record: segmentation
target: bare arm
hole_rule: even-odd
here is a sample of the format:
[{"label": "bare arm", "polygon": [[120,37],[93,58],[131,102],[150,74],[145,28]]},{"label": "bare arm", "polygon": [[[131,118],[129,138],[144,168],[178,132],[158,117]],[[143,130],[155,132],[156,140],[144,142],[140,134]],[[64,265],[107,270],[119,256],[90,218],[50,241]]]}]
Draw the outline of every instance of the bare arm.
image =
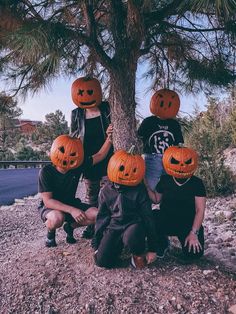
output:
[{"label": "bare arm", "polygon": [[202,225],[205,213],[206,201],[206,197],[195,197],[195,204],[196,212],[194,220],[192,227],[193,232],[194,231],[199,230],[199,229],[201,226]]},{"label": "bare arm", "polygon": [[105,141],[103,145],[99,151],[95,154],[92,156],[93,160],[93,165],[97,164],[98,163],[104,159],[107,155],[112,145],[112,133],[113,129],[111,125],[110,124],[106,132],[108,136]]},{"label": "bare arm", "polygon": [[206,197],[195,197],[195,208],[196,212],[192,227],[192,229],[188,235],[185,240],[185,246],[189,245],[188,246],[189,251],[191,251],[191,248],[193,248],[194,253],[199,252],[200,252],[200,249],[202,249],[201,245],[198,239],[198,236],[194,233],[199,230],[202,224],[204,218],[206,202]]}]

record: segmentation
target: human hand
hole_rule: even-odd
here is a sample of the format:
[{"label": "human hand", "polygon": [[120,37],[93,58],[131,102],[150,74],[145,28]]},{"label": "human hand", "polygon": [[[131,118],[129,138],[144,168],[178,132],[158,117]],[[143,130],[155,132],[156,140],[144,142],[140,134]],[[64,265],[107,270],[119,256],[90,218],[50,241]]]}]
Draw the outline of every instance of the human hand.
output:
[{"label": "human hand", "polygon": [[188,251],[190,252],[192,248],[194,253],[199,253],[202,249],[202,247],[198,239],[197,235],[193,234],[195,233],[190,232],[188,236],[186,237],[184,247],[188,246]]},{"label": "human hand", "polygon": [[113,127],[110,123],[106,131],[106,132],[108,139],[112,142]]},{"label": "human hand", "polygon": [[154,262],[157,258],[157,256],[155,252],[147,252],[146,257],[147,264],[150,264]]},{"label": "human hand", "polygon": [[77,223],[81,223],[86,220],[87,217],[86,216],[84,212],[77,208],[73,208],[70,213],[73,218],[74,218]]}]

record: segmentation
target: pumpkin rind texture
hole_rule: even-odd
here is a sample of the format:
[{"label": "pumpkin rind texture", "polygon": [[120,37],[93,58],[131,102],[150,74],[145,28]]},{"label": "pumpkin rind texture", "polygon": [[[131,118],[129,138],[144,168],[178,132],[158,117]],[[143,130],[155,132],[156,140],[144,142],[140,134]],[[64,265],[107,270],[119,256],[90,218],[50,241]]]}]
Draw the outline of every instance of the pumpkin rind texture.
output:
[{"label": "pumpkin rind texture", "polygon": [[192,149],[187,147],[171,146],[165,150],[163,157],[163,165],[166,172],[168,174],[176,178],[189,178],[193,175],[196,170],[198,166],[198,156],[195,150]]},{"label": "pumpkin rind texture", "polygon": [[127,152],[123,150],[117,150],[110,159],[108,165],[107,172],[109,180],[118,184],[129,186],[135,186],[139,184],[143,180],[145,172],[145,163],[143,159],[140,155],[136,154],[132,154]]},{"label": "pumpkin rind texture", "polygon": [[78,138],[72,137],[68,135],[59,135],[54,141],[51,147],[50,153],[50,157],[52,162],[54,165],[64,169],[65,170],[70,170],[78,167],[83,163],[84,157],[84,152],[83,145],[80,139]]},{"label": "pumpkin rind texture", "polygon": [[179,110],[180,106],[180,100],[178,94],[174,91],[167,89],[161,89],[154,93],[151,99],[150,104],[150,110],[152,114],[161,118],[162,119],[168,119],[175,118]]},{"label": "pumpkin rind texture", "polygon": [[74,104],[83,109],[96,107],[99,106],[102,100],[102,92],[100,82],[95,78],[86,77],[82,77],[77,79],[73,82],[71,89],[71,94]]}]

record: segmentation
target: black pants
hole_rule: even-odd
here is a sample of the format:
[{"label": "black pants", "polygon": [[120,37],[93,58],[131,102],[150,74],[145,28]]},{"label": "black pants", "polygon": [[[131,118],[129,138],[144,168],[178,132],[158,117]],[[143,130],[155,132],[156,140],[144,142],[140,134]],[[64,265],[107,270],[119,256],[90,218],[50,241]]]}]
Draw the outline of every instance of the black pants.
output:
[{"label": "black pants", "polygon": [[101,267],[111,268],[115,266],[117,262],[119,256],[124,246],[129,248],[130,252],[135,255],[142,255],[145,250],[145,232],[143,227],[139,224],[133,224],[129,226],[123,231],[119,230],[106,229],[103,236],[98,249],[95,260],[97,265]]},{"label": "black pants", "polygon": [[181,244],[182,248],[182,252],[185,258],[188,259],[196,259],[201,257],[204,253],[204,230],[203,226],[201,226],[199,232],[198,239],[202,247],[202,251],[194,253],[192,248],[189,253],[189,249],[188,245],[184,247],[186,237],[187,237],[192,228],[193,222],[192,220],[187,222],[185,220],[183,224],[183,222],[175,220],[175,223],[171,222],[171,224],[170,224],[165,220],[161,219],[158,212],[156,212],[155,214],[154,212],[156,226],[157,236],[157,247],[160,246],[161,248],[165,248],[168,244],[168,236],[177,236]]}]

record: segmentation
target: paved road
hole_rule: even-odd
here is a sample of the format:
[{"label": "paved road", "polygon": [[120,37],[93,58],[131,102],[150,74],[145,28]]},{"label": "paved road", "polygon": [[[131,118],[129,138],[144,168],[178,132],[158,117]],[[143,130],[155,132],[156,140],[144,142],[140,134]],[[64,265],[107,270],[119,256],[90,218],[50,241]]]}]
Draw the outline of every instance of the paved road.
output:
[{"label": "paved road", "polygon": [[37,188],[38,190],[37,181],[39,168],[29,168],[25,169],[12,169],[0,170],[0,205],[9,205],[13,203],[15,198],[22,198],[26,196],[37,194]]}]

